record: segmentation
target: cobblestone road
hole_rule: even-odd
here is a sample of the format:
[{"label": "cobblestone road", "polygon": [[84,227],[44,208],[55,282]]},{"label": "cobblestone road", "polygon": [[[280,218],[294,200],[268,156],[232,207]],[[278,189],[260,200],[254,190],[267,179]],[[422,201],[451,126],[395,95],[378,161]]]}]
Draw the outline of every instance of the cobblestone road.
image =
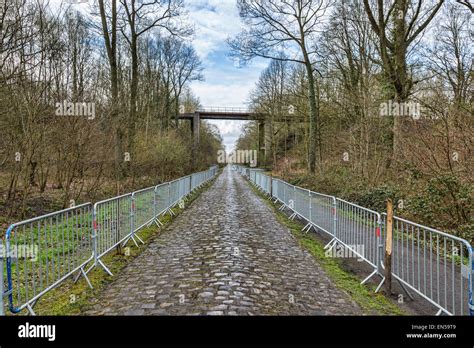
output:
[{"label": "cobblestone road", "polygon": [[255,195],[245,181],[236,173],[225,170],[209,190],[205,192],[147,247],[145,251],[123,270],[113,282],[108,285],[85,314],[90,315],[359,315],[361,311],[348,295],[335,287],[309,253],[303,251],[289,230],[278,222],[270,208]]}]

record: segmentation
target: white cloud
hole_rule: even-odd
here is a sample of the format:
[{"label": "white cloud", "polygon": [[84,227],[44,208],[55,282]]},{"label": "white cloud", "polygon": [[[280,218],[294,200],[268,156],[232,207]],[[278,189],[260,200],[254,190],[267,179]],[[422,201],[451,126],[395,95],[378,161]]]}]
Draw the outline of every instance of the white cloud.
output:
[{"label": "white cloud", "polygon": [[[193,82],[191,87],[195,95],[199,97],[203,106],[245,106],[250,94],[261,72],[268,64],[268,60],[257,59],[248,67],[240,68],[236,67],[228,55],[229,48],[226,42],[227,38],[235,36],[242,28],[238,12],[236,0],[186,0],[189,20],[196,30],[192,43],[203,63],[205,82]],[[231,150],[240,133],[243,122],[233,121],[211,121],[217,125],[224,139],[227,151]],[[73,5],[75,9],[85,13],[91,12],[89,6],[92,0],[87,4]],[[59,0],[49,0],[52,7],[57,9],[63,1]]]},{"label": "white cloud", "polygon": [[205,106],[244,106],[255,83],[258,79],[261,71],[268,63],[267,61],[259,60],[247,67],[243,68],[236,67],[228,55],[229,49],[225,39],[234,36],[242,29],[237,7],[236,0],[189,0],[187,4],[190,20],[195,26],[196,32],[193,44],[204,64],[204,71],[205,81],[193,83],[192,88],[195,94],[201,99],[201,103]]},{"label": "white cloud", "polygon": [[223,47],[227,38],[236,34],[240,31],[240,21],[235,0],[189,0],[187,6],[189,13],[189,19],[195,25],[196,31],[193,43],[202,60],[206,60],[210,53]]},{"label": "white cloud", "polygon": [[[227,38],[235,36],[242,28],[235,0],[189,0],[187,5],[189,12],[190,21],[195,25],[196,31],[193,44],[203,62],[205,81],[192,83],[191,87],[193,91],[200,99],[203,106],[245,106],[250,93],[258,79],[261,72],[269,62],[260,58],[247,67],[241,68],[236,67],[230,57],[228,57],[229,48],[226,42]],[[240,135],[242,126],[246,122],[225,120],[221,121],[208,121],[217,126],[224,139],[224,143],[227,152],[231,152],[234,148],[235,143]]]},{"label": "white cloud", "polygon": [[202,105],[207,107],[214,106],[242,107],[247,99],[249,90],[253,87],[253,83],[242,84],[238,83],[214,84],[210,84],[201,82],[197,82],[192,85],[193,92],[200,97]]}]

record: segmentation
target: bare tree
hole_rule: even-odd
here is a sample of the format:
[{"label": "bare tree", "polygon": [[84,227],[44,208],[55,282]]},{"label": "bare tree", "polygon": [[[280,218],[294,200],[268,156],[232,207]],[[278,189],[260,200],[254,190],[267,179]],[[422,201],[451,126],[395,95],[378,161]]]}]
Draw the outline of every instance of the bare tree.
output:
[{"label": "bare tree", "polygon": [[174,84],[173,91],[174,89],[176,108],[175,112],[176,118],[176,126],[178,126],[178,117],[179,101],[183,92],[183,88],[189,83],[195,81],[201,81],[205,78],[202,73],[203,70],[202,63],[194,48],[190,45],[182,44],[179,50],[179,58],[178,63],[174,70]]},{"label": "bare tree", "polygon": [[[412,75],[408,72],[407,58],[410,47],[414,45],[416,41],[428,26],[440,9],[444,2],[444,0],[431,1],[431,6],[426,4],[426,1],[420,0],[394,0],[387,8],[387,2],[384,0],[364,0],[364,7],[373,30],[378,38],[378,44],[384,72],[388,83],[391,88],[388,97],[399,103],[403,103],[407,101],[411,93],[414,82]],[[393,129],[390,136],[393,150],[393,154],[395,157],[399,150],[399,136],[401,124],[401,118],[395,117],[393,121]]]},{"label": "bare tree", "polygon": [[471,12],[472,13],[474,13],[474,8],[472,4],[471,5],[470,0],[456,0],[456,2],[467,7]]},{"label": "bare tree", "polygon": [[[190,33],[180,18],[182,1],[142,1],[96,0],[91,7],[93,17],[77,12],[74,3],[64,1],[60,7],[49,6],[49,0],[9,0],[0,2],[0,126],[3,135],[0,139],[0,175],[10,181],[0,189],[1,210],[17,217],[23,217],[37,211],[37,201],[30,198],[39,194],[55,206],[69,206],[70,200],[85,201],[102,198],[116,188],[118,193],[123,189],[130,190],[189,173],[192,169],[191,152],[192,140],[185,128],[174,130],[163,130],[158,121],[163,116],[165,97],[174,102],[189,86],[189,81],[200,77],[200,63],[190,43],[185,43],[177,36]],[[200,154],[202,169],[213,161],[221,140],[215,135],[215,129],[203,127],[201,137],[205,143]],[[162,42],[173,39],[176,43],[170,47],[177,57],[171,66],[164,65]],[[132,87],[135,83],[136,112],[133,119],[128,117],[130,113],[121,111],[129,108]],[[129,166],[131,173],[141,173],[125,177],[124,153],[124,151],[135,151]],[[128,19],[132,19],[137,55],[132,58],[131,34]],[[170,84],[163,83],[162,76],[170,76]],[[145,38],[152,38],[154,45],[152,50]],[[133,147],[125,142],[133,137],[135,132]],[[46,205],[40,209],[46,212],[50,208]],[[29,209],[30,204],[35,204],[35,209]],[[138,70],[132,69],[138,62]]]},{"label": "bare tree", "polygon": [[[289,105],[290,101],[286,96],[288,92],[289,82],[289,73],[292,66],[289,62],[278,60],[272,60],[268,67],[262,73],[257,83],[256,88],[251,95],[251,99],[253,107],[257,112],[261,111],[270,116],[266,124],[267,129],[265,139],[269,143],[265,160],[267,164],[272,157],[273,164],[277,162],[278,149],[277,144],[276,137],[286,125],[280,123],[278,124],[274,122],[276,117],[283,116],[288,113],[287,109],[284,105]],[[292,105],[296,106],[292,101]],[[286,142],[286,138],[283,140]]]},{"label": "bare tree", "polygon": [[[375,138],[370,135],[377,134],[375,127],[382,120],[373,117],[374,89],[376,82],[375,75],[381,70],[374,62],[378,57],[374,41],[374,34],[366,18],[363,4],[357,0],[351,0],[336,4],[332,19],[321,41],[320,63],[323,68],[324,81],[342,92],[339,96],[335,97],[330,93],[337,112],[332,116],[338,118],[350,137],[348,146],[352,160],[352,169],[367,178],[371,177],[376,178],[379,168],[370,168],[371,160],[377,156],[373,145]],[[333,149],[335,144],[330,145]]]},{"label": "bare tree", "polygon": [[444,16],[437,27],[435,34],[437,39],[432,46],[428,48],[425,55],[429,66],[436,76],[441,77],[446,83],[446,87],[453,93],[453,99],[458,106],[467,102],[472,92],[473,69],[472,30],[469,25],[472,15],[453,5],[447,5],[443,12]]},{"label": "bare tree", "polygon": [[[244,61],[259,57],[296,62],[305,66],[308,79],[310,115],[309,154],[308,164],[310,172],[315,172],[316,166],[319,107],[317,101],[315,82],[315,61],[313,57],[315,50],[311,43],[317,35],[321,19],[324,15],[329,5],[328,1],[320,0],[316,1],[306,0],[270,0],[266,1],[250,0],[239,0],[238,5],[240,12],[240,16],[248,28],[241,33],[235,38],[229,41],[234,55],[239,57]],[[288,52],[285,56],[281,56],[284,51]]]},{"label": "bare tree", "polygon": [[124,174],[123,161],[123,151],[124,133],[122,120],[124,115],[119,111],[119,85],[117,47],[118,42],[117,37],[117,17],[118,13],[117,4],[117,0],[110,1],[110,9],[108,12],[103,0],[99,0],[98,2],[102,34],[106,50],[110,74],[110,91],[111,95],[110,104],[110,126],[114,129],[115,147],[115,175],[118,182],[123,179]]},{"label": "bare tree", "polygon": [[138,42],[139,38],[146,33],[155,28],[160,28],[170,33],[171,35],[184,36],[190,35],[192,32],[191,28],[183,23],[183,18],[184,6],[182,0],[166,0],[168,1],[155,0],[146,2],[135,0],[120,0],[124,11],[124,15],[122,19],[123,24],[120,29],[130,48],[131,60],[130,105],[130,109],[127,126],[128,135],[127,144],[127,148],[130,153],[132,148],[137,108],[137,99],[139,76],[139,65]]}]

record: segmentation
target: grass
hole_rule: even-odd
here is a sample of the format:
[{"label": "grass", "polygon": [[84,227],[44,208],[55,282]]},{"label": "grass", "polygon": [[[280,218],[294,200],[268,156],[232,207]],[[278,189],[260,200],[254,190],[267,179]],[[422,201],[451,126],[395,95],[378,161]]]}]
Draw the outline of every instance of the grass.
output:
[{"label": "grass", "polygon": [[402,309],[393,303],[391,299],[380,293],[375,293],[375,286],[371,285],[360,285],[361,280],[354,274],[348,272],[343,269],[340,259],[326,257],[323,243],[315,238],[311,233],[307,233],[301,232],[301,224],[290,220],[286,214],[278,210],[276,206],[269,201],[265,196],[251,184],[252,189],[259,197],[263,198],[265,202],[273,211],[278,221],[289,229],[297,240],[300,245],[312,255],[337,287],[350,295],[353,300],[357,303],[365,314],[372,315],[407,315]]},{"label": "grass", "polygon": [[[176,218],[166,215],[159,219],[165,225],[159,228],[154,225],[150,227],[144,228],[137,233],[145,243],[138,248],[131,242],[128,243],[125,255],[120,255],[115,252],[110,253],[100,258],[115,276],[110,276],[99,267],[91,271],[88,275],[90,281],[93,286],[93,290],[89,287],[86,281],[82,278],[76,283],[69,279],[62,283],[56,288],[50,291],[38,300],[34,310],[37,315],[60,316],[64,316],[81,315],[85,309],[92,304],[97,295],[121,273],[121,270],[129,264],[146,249],[147,245],[154,241],[157,236]],[[188,206],[204,191],[215,181],[212,180],[190,195],[186,204]],[[178,207],[172,209],[177,216],[186,208],[182,209]],[[20,313],[23,315],[29,314],[25,309]],[[8,310],[7,314],[11,314]]]}]

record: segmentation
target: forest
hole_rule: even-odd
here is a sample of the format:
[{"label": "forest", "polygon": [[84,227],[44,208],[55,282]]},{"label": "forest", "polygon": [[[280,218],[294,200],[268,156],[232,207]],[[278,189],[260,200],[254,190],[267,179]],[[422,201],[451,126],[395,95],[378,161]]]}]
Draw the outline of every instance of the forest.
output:
[{"label": "forest", "polygon": [[[283,179],[319,192],[338,196],[367,207],[383,211],[387,198],[394,200],[397,214],[474,241],[473,161],[474,121],[473,117],[472,24],[473,6],[469,0],[356,0],[340,1],[318,0],[238,0],[236,4],[242,24],[241,32],[228,38],[229,57],[244,67],[258,57],[269,61],[248,99],[252,111],[267,115],[264,149],[259,148],[259,128],[256,122],[246,123],[236,146],[236,150],[259,151],[259,164]],[[201,127],[199,148],[193,150],[193,139],[189,122],[177,120],[180,112],[192,112],[202,105],[189,84],[203,79],[203,65],[192,43],[194,28],[189,20],[185,0],[89,0],[90,13],[85,16],[71,5],[75,1],[63,1],[59,9],[48,1],[30,0],[7,0],[0,4],[0,128],[0,214],[2,227],[15,220],[156,184],[206,168],[215,163],[224,146],[218,128],[204,121]]]},{"label": "forest", "polygon": [[[259,150],[267,169],[290,182],[319,192],[338,196],[366,207],[384,211],[387,198],[394,200],[397,215],[455,234],[472,242],[474,238],[473,201],[473,145],[474,137],[473,96],[472,4],[468,1],[414,1],[407,0],[385,1],[272,1],[260,2],[241,0],[239,4],[240,15],[247,28],[229,41],[233,56],[245,64],[257,57],[267,58],[271,63],[262,74],[251,95],[251,106],[255,111],[271,115],[264,131],[265,142],[264,151],[258,148],[259,128],[253,123],[247,125],[238,142],[238,148]],[[292,116],[305,118],[307,122],[291,121]],[[281,121],[283,115],[289,115],[289,120]]]},{"label": "forest", "polygon": [[222,147],[222,139],[217,129],[209,124],[202,124],[199,149],[194,150],[189,122],[178,122],[180,107],[192,111],[201,104],[189,87],[190,82],[202,79],[202,64],[190,40],[194,29],[187,19],[186,9],[182,0],[162,1],[99,0],[90,2],[90,13],[85,15],[73,7],[71,1],[63,1],[58,9],[49,1],[23,0],[0,1],[0,126],[2,133],[0,145],[0,223],[4,228],[8,222],[68,207],[77,203],[97,200],[168,181],[208,167],[216,162],[216,154]]}]

